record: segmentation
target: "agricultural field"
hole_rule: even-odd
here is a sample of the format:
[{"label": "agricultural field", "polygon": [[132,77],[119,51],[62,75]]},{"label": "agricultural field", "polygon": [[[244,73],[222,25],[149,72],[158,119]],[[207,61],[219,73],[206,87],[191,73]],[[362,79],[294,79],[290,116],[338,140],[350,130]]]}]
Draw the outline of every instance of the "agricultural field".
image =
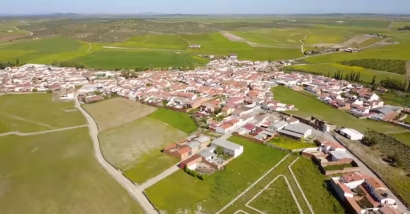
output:
[{"label": "agricultural field", "polygon": [[389,93],[381,93],[380,95],[381,99],[385,102],[385,104],[393,105],[405,107],[410,107],[410,94],[408,93],[396,92],[393,92]]},{"label": "agricultural field", "polygon": [[120,126],[143,117],[155,111],[156,109],[155,107],[144,105],[139,102],[129,100],[121,98],[112,98],[104,101],[92,104],[83,105],[83,107],[94,119],[98,125],[99,131],[104,131],[116,127]]},{"label": "agricultural field", "polygon": [[313,143],[309,143],[298,141],[295,140],[290,138],[284,137],[275,137],[270,141],[268,142],[275,146],[285,149],[290,150],[307,148],[314,147],[318,147]]},{"label": "agricultural field", "polygon": [[111,163],[113,166],[126,172],[130,179],[140,182],[156,175],[178,162],[176,161],[178,160],[160,152],[162,148],[169,144],[182,139],[187,136],[187,134],[179,130],[150,117],[145,117],[126,124],[100,133],[99,136],[102,153],[107,161]]},{"label": "agricultural field", "polygon": [[130,39],[122,43],[114,44],[112,46],[131,47],[151,48],[158,49],[168,49],[185,50],[187,49],[189,45],[187,41],[186,41],[181,37],[177,35],[147,35],[143,36],[139,36],[133,37]]},{"label": "agricultural field", "polygon": [[359,131],[364,132],[368,128],[383,132],[388,132],[401,131],[405,129],[399,127],[384,123],[366,119],[367,120],[361,120],[351,115],[346,112],[335,109],[320,101],[316,99],[309,97],[285,87],[279,87],[272,88],[276,100],[289,104],[294,104],[298,111],[293,111],[292,114],[297,115],[303,117],[309,117],[314,116],[321,119],[336,125],[340,127],[348,127],[353,128]]},{"label": "agricultural field", "polygon": [[85,44],[72,40],[60,37],[53,37],[51,38],[35,40],[28,40],[0,46],[0,58],[4,61],[9,61],[13,62],[17,59],[19,59],[20,63],[38,63],[51,64],[54,60],[61,61],[66,61],[87,54],[86,50],[90,47],[86,44]]},{"label": "agricultural field", "polygon": [[90,53],[90,54],[74,59],[73,61],[81,63],[89,67],[100,69],[113,69],[117,68],[122,69],[135,69],[136,67],[157,68],[179,67],[188,68],[192,68],[206,64],[207,60],[195,57],[189,53],[161,50],[141,50],[119,49],[105,49]]},{"label": "agricultural field", "polygon": [[[87,128],[78,129],[24,137],[12,136],[6,136],[0,137],[0,205],[3,214],[29,213],[34,214],[49,214],[53,213],[70,214],[84,213],[91,214],[110,214],[114,213],[143,214],[142,210],[121,186],[104,171],[95,159],[91,140]],[[22,207],[21,201],[26,201]],[[47,109],[47,105],[43,106]]]},{"label": "agricultural field", "polygon": [[197,130],[197,127],[195,123],[189,114],[175,111],[163,108],[159,108],[158,110],[153,113],[149,115],[149,117],[157,120],[167,124],[171,126],[188,134],[189,134]]},{"label": "agricultural field", "polygon": [[[28,94],[26,95],[6,95],[0,97],[0,132],[9,132],[13,131],[30,132],[42,131],[61,128],[84,125],[87,123],[80,113],[74,108],[74,104],[71,102],[52,102],[52,94]],[[48,110],[44,110],[46,106]],[[28,102],[31,105],[27,105]]]},{"label": "agricultural field", "polygon": [[360,72],[361,81],[370,83],[375,75],[376,77],[376,82],[379,82],[384,79],[388,78],[392,78],[401,80],[405,77],[402,75],[385,71],[374,70],[356,66],[350,66],[344,65],[337,63],[317,63],[315,64],[297,65],[289,66],[285,67],[285,70],[292,71],[301,71],[315,74],[322,75],[333,77],[338,71],[342,73],[343,76],[352,72],[350,71],[356,72]]},{"label": "agricultural field", "polygon": [[209,213],[214,213],[219,209],[224,206],[248,186],[252,182],[253,182],[286,155],[283,152],[236,137],[231,137],[231,141],[244,146],[244,153],[230,163],[225,170],[214,173],[208,179],[203,181],[193,177],[180,170],[145,190],[146,194],[158,209],[170,213],[175,213],[179,211],[189,210],[193,211],[201,208]]}]

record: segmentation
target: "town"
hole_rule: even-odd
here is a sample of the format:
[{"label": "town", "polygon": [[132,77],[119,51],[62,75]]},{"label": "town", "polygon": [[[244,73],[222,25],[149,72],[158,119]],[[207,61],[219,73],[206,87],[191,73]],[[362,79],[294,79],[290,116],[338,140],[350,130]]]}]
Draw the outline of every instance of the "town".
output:
[{"label": "town", "polygon": [[[189,113],[203,133],[186,137],[163,148],[162,152],[180,160],[179,167],[189,174],[205,179],[217,170],[221,170],[236,158],[247,151],[242,146],[227,140],[231,135],[246,139],[258,144],[264,144],[285,151],[300,153],[303,157],[310,158],[319,168],[323,174],[332,176],[331,186],[348,211],[354,213],[380,213],[385,214],[400,213],[397,209],[403,210],[399,200],[379,178],[368,175],[369,169],[338,140],[340,137],[355,141],[363,140],[364,134],[350,127],[341,127],[313,117],[309,119],[294,115],[299,106],[277,100],[272,88],[285,87],[307,96],[313,96],[319,101],[339,110],[348,112],[359,120],[374,120],[380,123],[389,123],[409,129],[410,124],[403,122],[410,110],[408,106],[397,106],[385,105],[378,94],[388,90],[383,88],[372,90],[360,84],[323,76],[294,72],[286,73],[281,70],[283,63],[277,62],[240,60],[232,57],[210,61],[205,67],[189,71],[147,71],[143,72],[129,71],[98,71],[33,64],[28,64],[18,67],[10,67],[0,71],[0,91],[1,95],[10,94],[39,93],[52,93],[53,99],[61,101],[72,101],[77,99],[85,105],[119,97],[151,106],[165,108],[175,111]],[[268,142],[280,136],[289,138],[303,144],[300,149],[287,149]],[[338,136],[331,135],[330,131],[338,131]]]}]

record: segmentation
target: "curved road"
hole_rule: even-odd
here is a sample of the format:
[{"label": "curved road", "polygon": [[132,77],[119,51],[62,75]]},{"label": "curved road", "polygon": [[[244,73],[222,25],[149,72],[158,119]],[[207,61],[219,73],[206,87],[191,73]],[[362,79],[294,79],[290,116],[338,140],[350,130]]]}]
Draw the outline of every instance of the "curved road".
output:
[{"label": "curved road", "polygon": [[96,158],[99,163],[118,183],[125,188],[132,197],[141,205],[144,210],[144,213],[149,214],[158,214],[158,213],[151,203],[148,200],[142,192],[141,188],[140,188],[123,176],[121,172],[117,170],[106,161],[103,156],[101,152],[100,147],[98,136],[99,131],[96,123],[92,117],[82,108],[76,94],[75,102],[75,106],[84,116],[88,122],[89,132],[92,140]]}]

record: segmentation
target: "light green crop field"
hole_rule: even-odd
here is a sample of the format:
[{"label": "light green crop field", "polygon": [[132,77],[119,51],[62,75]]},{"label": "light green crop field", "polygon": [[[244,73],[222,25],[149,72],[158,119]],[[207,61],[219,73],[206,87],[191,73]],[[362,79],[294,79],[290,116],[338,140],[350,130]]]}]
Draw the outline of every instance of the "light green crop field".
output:
[{"label": "light green crop field", "polygon": [[[410,130],[409,132],[405,132],[396,134],[392,134],[390,135],[402,142],[410,146]],[[410,119],[409,121],[410,116],[408,116],[405,121],[408,123],[410,123]]]},{"label": "light green crop field", "polygon": [[346,112],[338,110],[314,98],[306,96],[302,94],[287,88],[278,86],[272,89],[275,99],[288,104],[294,104],[298,111],[291,112],[292,114],[304,117],[309,117],[314,116],[323,120],[327,121],[340,127],[346,127],[353,128],[359,131],[364,132],[368,128],[376,130],[376,131],[385,132],[403,131],[404,129],[400,127],[381,122],[379,122],[367,119],[362,120],[358,119],[350,114]]},{"label": "light green crop field", "polygon": [[[91,140],[87,128],[78,129],[24,137],[10,136],[0,137],[0,185],[1,189],[0,204],[2,214],[21,214],[25,213],[38,214],[51,214],[55,213],[66,214],[110,214],[114,213],[135,214],[143,214],[142,210],[138,205],[119,184],[105,172],[95,159]],[[43,110],[47,112],[48,108],[45,103]],[[21,102],[23,106],[27,102]]]},{"label": "light green crop field", "polygon": [[397,74],[388,72],[362,68],[363,67],[341,65],[337,63],[319,63],[315,64],[297,65],[291,66],[287,66],[286,69],[289,70],[303,71],[316,74],[325,75],[325,76],[329,74],[331,78],[336,72],[340,71],[343,75],[348,74],[352,71],[355,72],[360,72],[361,76],[361,81],[367,82],[371,82],[373,77],[376,75],[376,81],[378,82],[383,79],[390,78],[400,79],[404,78],[404,75]]},{"label": "light green crop field", "polygon": [[133,50],[115,50],[111,49],[109,50],[103,50],[94,52],[79,58],[74,59],[74,61],[80,62],[85,64],[86,66],[94,68],[108,69],[123,68],[134,69],[138,67],[152,68],[171,67],[192,67],[204,65],[207,61],[192,57],[192,55],[181,52],[157,51]]},{"label": "light green crop field", "polygon": [[189,45],[188,42],[183,39],[179,36],[175,35],[147,35],[145,36],[139,36],[133,37],[130,39],[122,43],[115,44],[112,46],[131,47],[153,48],[160,49],[174,49],[183,50],[187,49]]},{"label": "light green crop field", "polygon": [[346,28],[311,28],[310,27],[309,32],[311,32],[304,41],[307,44],[338,44],[342,43],[355,35],[353,32]]},{"label": "light green crop field", "polygon": [[262,29],[253,31],[254,33],[265,36],[271,39],[278,41],[278,43],[283,44],[294,44],[301,45],[300,40],[304,38],[309,32],[309,28],[294,28],[288,27],[290,28],[282,28],[266,29]]},{"label": "light green crop field", "polygon": [[410,21],[393,21],[392,25],[391,26],[391,30],[398,30],[398,28],[403,28],[405,26],[410,26]]},{"label": "light green crop field", "polygon": [[0,132],[18,131],[23,132],[31,132],[54,129],[68,127],[77,126],[86,124],[85,119],[76,111],[69,111],[74,108],[74,104],[71,102],[53,102],[51,94],[29,94],[25,95],[6,95],[0,97],[0,120],[3,125],[0,130]]}]

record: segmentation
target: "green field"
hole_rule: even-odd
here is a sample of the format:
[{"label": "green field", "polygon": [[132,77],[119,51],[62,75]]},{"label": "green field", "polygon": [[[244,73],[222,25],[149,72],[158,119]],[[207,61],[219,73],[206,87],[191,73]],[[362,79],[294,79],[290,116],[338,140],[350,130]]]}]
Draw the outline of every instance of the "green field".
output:
[{"label": "green field", "polygon": [[[60,213],[75,214],[107,214],[118,213],[143,214],[142,210],[123,188],[112,179],[95,160],[92,144],[87,128],[24,137],[10,136],[0,137],[0,183],[1,190],[0,205],[3,214],[15,214],[19,213],[44,214]],[[26,201],[22,207],[21,201]]]},{"label": "green field", "polygon": [[405,94],[403,93],[400,95],[395,92],[390,92],[392,93],[381,93],[380,95],[381,99],[385,102],[385,104],[393,105],[406,107],[410,107],[410,94]]},{"label": "green field", "polygon": [[355,66],[349,66],[343,65],[336,63],[318,63],[316,64],[296,65],[292,66],[288,66],[284,69],[291,71],[302,71],[322,75],[333,77],[336,72],[340,71],[343,75],[352,73],[350,71],[356,72],[360,72],[361,76],[361,81],[367,82],[371,82],[373,77],[376,75],[376,81],[378,82],[383,79],[389,78],[402,79],[403,75],[388,72],[369,69],[364,68]]},{"label": "green field", "polygon": [[309,117],[314,116],[321,119],[336,125],[340,127],[347,127],[356,129],[359,131],[364,132],[368,128],[383,132],[396,131],[400,131],[404,129],[402,128],[384,123],[371,120],[360,120],[344,111],[340,111],[325,104],[316,99],[309,97],[285,87],[280,87],[280,86],[272,89],[275,99],[288,104],[294,104],[298,111],[291,112],[292,114],[304,117]]},{"label": "green field", "polygon": [[[408,132],[401,133],[395,134],[389,134],[398,140],[410,146],[410,131]],[[406,119],[408,120],[406,122],[410,124],[410,117],[409,115]]]},{"label": "green field", "polygon": [[122,43],[115,44],[112,46],[131,47],[153,48],[160,49],[171,49],[184,50],[188,48],[188,42],[183,39],[179,36],[175,35],[158,36],[160,35],[147,35],[145,36],[139,36],[133,37],[130,39]]},{"label": "green field", "polygon": [[197,127],[195,123],[192,119],[189,114],[175,111],[163,108],[159,108],[158,110],[148,116],[155,119],[168,124],[173,127],[182,131],[189,134],[197,130]]},{"label": "green field", "polygon": [[109,50],[100,50],[76,59],[74,61],[80,62],[84,64],[89,67],[105,69],[126,68],[130,69],[134,69],[138,67],[151,68],[158,68],[165,67],[163,68],[174,67],[194,67],[203,65],[208,61],[204,60],[200,60],[197,58],[193,58],[192,55],[181,52],[158,51],[140,50],[117,50],[111,49]]},{"label": "green field", "polygon": [[[74,108],[74,104],[71,102],[53,102],[51,94],[29,94],[27,95],[6,95],[0,97],[0,132],[18,131],[23,132],[30,132],[41,131],[74,126],[85,125],[86,123],[85,119],[76,111],[69,111]],[[47,110],[44,109],[48,106]]]},{"label": "green field", "polygon": [[187,174],[181,170],[160,181],[146,190],[146,194],[158,209],[170,213],[174,213],[178,210],[196,210],[199,203],[208,213],[214,213],[219,209],[225,205],[270,168],[276,164],[281,159],[286,155],[283,152],[233,136],[230,140],[244,146],[244,153],[234,160],[222,171],[215,172],[207,180],[202,181]]}]

